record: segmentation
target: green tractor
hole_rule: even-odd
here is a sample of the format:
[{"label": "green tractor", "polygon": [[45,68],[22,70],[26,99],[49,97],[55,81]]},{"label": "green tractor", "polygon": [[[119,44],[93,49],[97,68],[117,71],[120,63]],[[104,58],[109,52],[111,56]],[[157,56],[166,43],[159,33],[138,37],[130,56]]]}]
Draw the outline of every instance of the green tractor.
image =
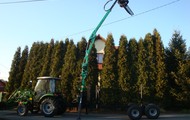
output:
[{"label": "green tractor", "polygon": [[65,112],[67,107],[66,106],[66,101],[65,97],[61,94],[60,85],[60,78],[50,77],[37,77],[38,81],[34,89],[34,91],[26,90],[17,90],[9,97],[8,102],[12,101],[17,102],[18,102],[17,110],[17,114],[21,116],[23,116],[27,115],[28,111],[31,111],[31,113],[36,113],[40,112],[46,117],[52,117],[57,114],[61,114]]}]

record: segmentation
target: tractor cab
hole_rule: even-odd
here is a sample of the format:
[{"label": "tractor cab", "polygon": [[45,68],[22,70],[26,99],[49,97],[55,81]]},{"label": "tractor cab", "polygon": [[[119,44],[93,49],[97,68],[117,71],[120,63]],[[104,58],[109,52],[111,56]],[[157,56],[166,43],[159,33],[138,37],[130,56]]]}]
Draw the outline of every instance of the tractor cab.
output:
[{"label": "tractor cab", "polygon": [[50,94],[59,93],[62,91],[58,88],[60,88],[60,78],[50,77],[39,77],[36,79],[38,79],[37,83],[34,89],[35,95],[36,93],[34,100],[35,98],[35,101],[41,100],[39,99],[45,95]]}]

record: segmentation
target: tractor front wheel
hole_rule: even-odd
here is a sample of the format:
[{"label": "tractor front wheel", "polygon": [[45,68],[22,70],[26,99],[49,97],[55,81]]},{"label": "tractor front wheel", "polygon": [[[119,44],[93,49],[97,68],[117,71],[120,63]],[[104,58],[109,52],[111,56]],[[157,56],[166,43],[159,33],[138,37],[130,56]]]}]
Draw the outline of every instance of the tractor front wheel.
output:
[{"label": "tractor front wheel", "polygon": [[41,110],[45,117],[53,117],[57,112],[57,107],[54,99],[48,98],[47,98],[43,100],[41,104]]},{"label": "tractor front wheel", "polygon": [[28,111],[27,105],[21,104],[19,104],[17,108],[17,113],[19,116],[23,116],[27,115]]}]

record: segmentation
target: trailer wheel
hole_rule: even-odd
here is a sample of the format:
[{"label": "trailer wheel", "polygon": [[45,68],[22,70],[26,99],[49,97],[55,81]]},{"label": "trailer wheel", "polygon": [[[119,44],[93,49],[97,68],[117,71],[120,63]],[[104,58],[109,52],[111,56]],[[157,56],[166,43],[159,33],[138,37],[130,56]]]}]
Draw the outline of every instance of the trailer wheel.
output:
[{"label": "trailer wheel", "polygon": [[17,114],[20,116],[24,116],[28,114],[28,110],[27,105],[21,104],[19,104],[17,108]]},{"label": "trailer wheel", "polygon": [[145,108],[145,115],[146,115],[148,119],[157,119],[159,117],[160,113],[160,109],[154,104],[148,104]]},{"label": "trailer wheel", "polygon": [[127,113],[128,115],[131,120],[137,120],[141,119],[142,115],[142,113],[141,108],[136,105],[133,105],[129,107]]},{"label": "trailer wheel", "polygon": [[43,113],[45,117],[53,117],[57,112],[57,110],[56,101],[52,99],[48,98],[47,98],[43,100],[41,104],[41,108],[40,106],[42,113]]}]

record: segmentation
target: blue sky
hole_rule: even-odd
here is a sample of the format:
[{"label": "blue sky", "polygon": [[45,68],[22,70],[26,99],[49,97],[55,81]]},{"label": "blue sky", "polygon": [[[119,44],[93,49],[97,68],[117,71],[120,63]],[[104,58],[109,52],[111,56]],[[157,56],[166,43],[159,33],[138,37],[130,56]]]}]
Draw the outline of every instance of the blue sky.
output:
[{"label": "blue sky", "polygon": [[[17,48],[20,46],[23,50],[26,45],[31,46],[33,42],[40,41],[49,42],[53,38],[56,40],[64,40],[68,37],[69,39],[73,39],[76,43],[80,40],[82,36],[88,39],[93,29],[99,22],[105,14],[103,7],[107,0],[49,0],[38,2],[31,2],[12,4],[1,4],[1,3],[8,2],[23,1],[21,0],[0,0],[0,56],[1,56],[0,63],[0,79],[8,79],[10,67],[12,62],[13,56]],[[147,33],[151,33],[155,27],[161,35],[164,46],[167,47],[170,40],[175,29],[181,31],[184,40],[185,38],[188,49],[190,46],[190,14],[188,13],[190,10],[190,0],[129,0],[129,5],[130,7],[136,15],[132,17],[129,16],[124,9],[120,8],[118,4],[114,7],[112,11],[104,23],[104,24],[113,23],[101,27],[97,34],[99,34],[103,37],[106,38],[109,33],[112,33],[115,41],[115,44],[118,45],[119,39],[122,34],[126,35],[128,39],[133,38],[139,39],[140,37],[144,38]],[[173,2],[174,3],[158,9],[145,13],[144,12],[163,5],[167,4]],[[108,4],[107,8],[108,6],[112,4]]]}]

